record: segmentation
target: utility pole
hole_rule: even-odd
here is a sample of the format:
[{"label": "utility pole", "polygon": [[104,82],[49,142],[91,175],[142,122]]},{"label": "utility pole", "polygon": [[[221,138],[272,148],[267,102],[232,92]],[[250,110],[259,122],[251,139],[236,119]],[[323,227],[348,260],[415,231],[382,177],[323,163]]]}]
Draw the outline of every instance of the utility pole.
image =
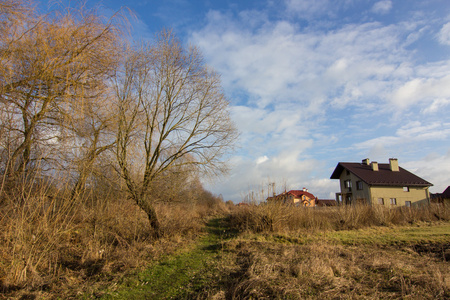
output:
[{"label": "utility pole", "polygon": [[275,182],[271,182],[273,183],[268,183],[268,197],[270,197],[270,185],[272,188],[272,195],[275,196]]}]

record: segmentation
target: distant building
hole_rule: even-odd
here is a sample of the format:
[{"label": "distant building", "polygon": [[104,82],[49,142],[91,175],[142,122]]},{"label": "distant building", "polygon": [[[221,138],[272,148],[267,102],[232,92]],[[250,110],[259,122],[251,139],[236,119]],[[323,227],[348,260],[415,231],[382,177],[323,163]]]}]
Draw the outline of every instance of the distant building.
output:
[{"label": "distant building", "polygon": [[450,186],[448,186],[442,193],[438,193],[430,194],[431,200],[431,202],[438,203],[444,203],[449,201],[450,199]]},{"label": "distant building", "polygon": [[281,203],[289,205],[301,206],[310,207],[314,207],[316,204],[316,197],[312,194],[308,192],[308,189],[304,188],[301,190],[291,190],[272,197],[267,198],[267,203]]},{"label": "distant building", "polygon": [[430,201],[429,187],[433,184],[400,167],[397,159],[391,158],[388,164],[379,164],[375,162],[370,163],[369,159],[364,159],[361,163],[351,162],[339,162],[330,178],[333,179],[339,179],[341,192],[336,194],[336,201],[345,204],[352,204],[359,203],[376,205],[395,206],[408,206],[422,204],[428,204]]},{"label": "distant building", "polygon": [[321,207],[336,206],[337,204],[336,200],[334,199],[316,199],[316,205],[317,207]]}]

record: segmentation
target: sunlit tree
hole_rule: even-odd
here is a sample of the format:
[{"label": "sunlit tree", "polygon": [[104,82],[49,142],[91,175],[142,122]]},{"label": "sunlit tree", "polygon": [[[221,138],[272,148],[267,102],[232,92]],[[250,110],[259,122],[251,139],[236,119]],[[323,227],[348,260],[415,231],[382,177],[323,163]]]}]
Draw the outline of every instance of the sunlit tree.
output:
[{"label": "sunlit tree", "polygon": [[72,140],[72,146],[80,145],[87,148],[85,159],[95,158],[102,146],[99,142],[100,131],[106,126],[102,123],[106,117],[100,116],[98,108],[102,104],[94,103],[107,99],[103,96],[106,86],[106,81],[112,74],[113,66],[117,61],[116,51],[117,27],[110,22],[105,22],[93,11],[68,9],[61,13],[56,13],[45,16],[35,14],[33,6],[28,2],[2,1],[0,7],[2,14],[0,50],[0,96],[2,117],[8,117],[1,124],[8,134],[8,139],[2,139],[2,153],[8,153],[8,159],[3,162],[3,173],[13,178],[37,164],[49,167],[57,163],[62,164],[55,152],[72,150],[62,147],[61,138],[68,138],[63,134],[69,132],[78,137]]},{"label": "sunlit tree", "polygon": [[159,176],[170,169],[192,168],[205,174],[218,174],[227,170],[222,156],[231,150],[237,136],[237,132],[230,118],[227,101],[222,91],[219,76],[204,64],[201,54],[196,47],[184,48],[171,31],[162,31],[153,44],[143,46],[138,49],[127,49],[128,56],[124,64],[115,77],[117,109],[119,113],[116,153],[119,171],[125,182],[129,195],[148,216],[151,225],[158,233],[159,225],[150,189],[152,182]]}]

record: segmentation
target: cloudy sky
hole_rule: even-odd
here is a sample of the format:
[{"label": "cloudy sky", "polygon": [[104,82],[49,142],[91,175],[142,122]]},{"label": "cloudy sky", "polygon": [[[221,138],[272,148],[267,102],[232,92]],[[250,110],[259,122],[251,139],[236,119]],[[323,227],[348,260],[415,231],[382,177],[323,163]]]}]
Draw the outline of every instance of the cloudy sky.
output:
[{"label": "cloudy sky", "polygon": [[104,0],[101,5],[113,12],[126,4],[137,16],[132,22],[135,37],[139,39],[151,39],[155,33],[163,28],[172,28],[185,43],[195,45],[201,49],[208,64],[221,74],[224,91],[230,100],[233,119],[241,133],[237,152],[230,157],[231,171],[228,176],[206,185],[214,194],[222,194],[225,200],[242,201],[248,192],[268,194],[268,183],[275,182],[276,191],[306,188],[320,198],[334,198],[339,189],[337,181],[329,179],[338,162],[358,162],[367,157],[384,164],[392,157],[398,158],[400,165],[434,184],[430,192],[442,192],[450,183],[450,1],[446,0],[344,0],[340,1],[324,0],[193,0],[135,0],[122,1]]}]

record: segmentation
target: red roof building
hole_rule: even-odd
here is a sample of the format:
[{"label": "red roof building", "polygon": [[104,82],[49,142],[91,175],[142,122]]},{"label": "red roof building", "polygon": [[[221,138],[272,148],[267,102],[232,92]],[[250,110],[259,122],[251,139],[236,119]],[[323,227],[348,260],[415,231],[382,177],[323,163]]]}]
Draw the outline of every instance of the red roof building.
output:
[{"label": "red roof building", "polygon": [[313,194],[309,193],[307,189],[303,188],[302,190],[291,190],[275,196],[267,198],[268,203],[269,202],[277,202],[285,204],[293,205],[297,206],[314,207],[316,204],[316,199],[317,199]]}]

